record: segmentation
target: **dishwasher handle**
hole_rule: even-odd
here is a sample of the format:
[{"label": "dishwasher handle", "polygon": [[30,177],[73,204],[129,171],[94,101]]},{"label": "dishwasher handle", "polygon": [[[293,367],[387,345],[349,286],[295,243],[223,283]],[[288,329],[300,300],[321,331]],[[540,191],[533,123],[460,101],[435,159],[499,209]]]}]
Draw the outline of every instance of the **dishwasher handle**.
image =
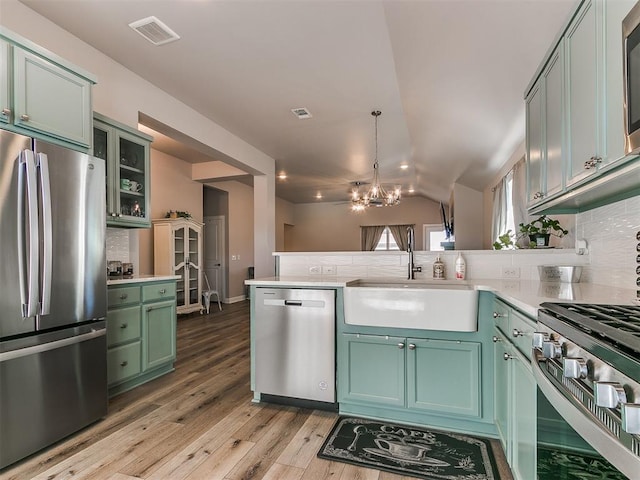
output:
[{"label": "dishwasher handle", "polygon": [[285,300],[284,303],[285,306],[303,306],[303,302],[300,300]]},{"label": "dishwasher handle", "polygon": [[326,302],[322,300],[309,300],[305,299],[301,300],[270,299],[264,299],[263,302],[264,306],[279,306],[290,307],[288,306],[300,307],[325,308]]}]

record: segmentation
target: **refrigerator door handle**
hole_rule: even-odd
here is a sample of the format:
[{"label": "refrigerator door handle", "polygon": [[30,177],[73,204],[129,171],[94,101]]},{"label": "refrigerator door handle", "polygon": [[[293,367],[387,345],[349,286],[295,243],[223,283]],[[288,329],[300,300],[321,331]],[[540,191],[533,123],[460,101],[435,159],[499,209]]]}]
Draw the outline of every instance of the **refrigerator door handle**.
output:
[{"label": "refrigerator door handle", "polygon": [[[18,265],[23,319],[37,315],[38,297],[38,270],[39,266],[38,257],[38,245],[39,237],[37,212],[38,208],[36,171],[34,153],[30,150],[22,150],[20,157],[20,166],[18,176]],[[25,229],[29,237],[25,239]],[[25,196],[27,204],[25,207]]]},{"label": "refrigerator door handle", "polygon": [[0,363],[18,358],[53,350],[82,342],[106,335],[106,328],[101,328],[99,329],[93,329],[89,332],[75,336],[65,338],[51,342],[35,345],[28,347],[0,353]]},{"label": "refrigerator door handle", "polygon": [[47,155],[43,153],[38,153],[36,165],[39,171],[40,176],[41,200],[42,240],[43,249],[42,266],[42,290],[40,314],[45,315],[50,313],[51,286],[52,272],[52,221],[51,198],[51,191],[49,179],[49,164]]}]

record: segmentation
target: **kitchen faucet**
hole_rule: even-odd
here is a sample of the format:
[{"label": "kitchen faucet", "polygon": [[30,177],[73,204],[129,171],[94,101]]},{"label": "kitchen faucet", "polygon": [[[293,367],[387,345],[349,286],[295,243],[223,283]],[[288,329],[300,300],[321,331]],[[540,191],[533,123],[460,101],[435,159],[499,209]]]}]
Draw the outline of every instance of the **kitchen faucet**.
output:
[{"label": "kitchen faucet", "polygon": [[407,229],[408,244],[407,249],[408,254],[409,252],[408,275],[408,280],[415,280],[415,272],[422,272],[422,266],[415,266],[414,261],[415,237],[414,227],[410,225]]}]

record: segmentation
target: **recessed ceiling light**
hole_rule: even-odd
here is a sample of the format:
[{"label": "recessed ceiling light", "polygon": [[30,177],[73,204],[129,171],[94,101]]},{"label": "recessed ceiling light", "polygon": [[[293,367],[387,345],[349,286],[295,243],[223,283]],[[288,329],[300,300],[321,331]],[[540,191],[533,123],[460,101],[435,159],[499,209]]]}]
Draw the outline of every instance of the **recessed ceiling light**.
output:
[{"label": "recessed ceiling light", "polygon": [[312,115],[309,111],[309,110],[304,107],[297,107],[299,108],[295,108],[291,109],[292,113],[299,119],[307,119],[312,117]]},{"label": "recessed ceiling light", "polygon": [[131,23],[128,25],[134,30],[150,42],[157,46],[178,40],[180,36],[160,20],[154,16],[150,16]]},{"label": "recessed ceiling light", "polygon": [[321,193],[319,192],[318,192],[315,197],[317,199],[321,199],[323,198]]},{"label": "recessed ceiling light", "polygon": [[282,173],[278,174],[278,178],[281,180],[285,180],[287,178],[287,174],[284,172],[280,172]]},{"label": "recessed ceiling light", "polygon": [[407,164],[403,164],[399,167],[403,170],[404,170],[408,169],[408,165]]},{"label": "recessed ceiling light", "polygon": [[415,192],[414,188],[410,187],[408,190],[409,193],[413,193]]}]

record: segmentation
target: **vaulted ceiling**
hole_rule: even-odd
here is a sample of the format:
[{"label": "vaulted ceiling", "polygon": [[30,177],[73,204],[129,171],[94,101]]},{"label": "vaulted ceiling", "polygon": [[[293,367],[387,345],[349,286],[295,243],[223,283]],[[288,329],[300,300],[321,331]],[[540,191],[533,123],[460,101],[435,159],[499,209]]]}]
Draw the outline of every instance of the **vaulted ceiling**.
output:
[{"label": "vaulted ceiling", "polygon": [[[524,138],[524,90],[576,1],[572,0],[349,0],[21,0],[23,3],[275,159],[277,172],[287,172],[287,180],[277,182],[276,195],[294,203],[315,202],[318,192],[324,201],[347,200],[352,182],[371,182],[374,156],[374,121],[370,111],[379,108],[379,160],[382,183],[401,185],[405,196],[411,187],[415,194],[446,201],[455,181],[482,191]],[[181,40],[160,46],[152,45],[127,26],[130,22],[153,15],[181,36]],[[306,107],[313,117],[300,121],[290,110]],[[189,155],[185,160],[203,161]]]}]

